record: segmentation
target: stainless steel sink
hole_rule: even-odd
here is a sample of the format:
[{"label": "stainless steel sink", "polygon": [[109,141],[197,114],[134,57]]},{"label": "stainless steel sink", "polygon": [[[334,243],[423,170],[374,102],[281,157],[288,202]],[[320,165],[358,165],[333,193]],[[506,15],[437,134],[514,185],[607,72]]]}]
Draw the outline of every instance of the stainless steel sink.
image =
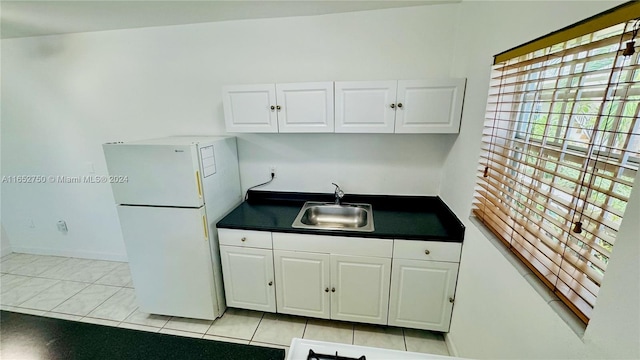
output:
[{"label": "stainless steel sink", "polygon": [[331,203],[315,202],[306,202],[298,214],[291,227],[298,228],[328,230],[339,230],[369,232],[374,231],[373,214],[371,205],[367,204],[343,204],[339,205]]}]

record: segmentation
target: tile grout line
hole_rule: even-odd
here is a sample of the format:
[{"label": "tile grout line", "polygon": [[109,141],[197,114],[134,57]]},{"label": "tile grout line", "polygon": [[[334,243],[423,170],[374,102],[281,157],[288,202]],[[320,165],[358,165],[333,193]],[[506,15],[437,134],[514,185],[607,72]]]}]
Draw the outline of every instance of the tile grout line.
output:
[{"label": "tile grout line", "polygon": [[[127,288],[126,285],[122,286],[100,284],[96,284],[96,282],[108,275],[117,270],[117,265],[113,268],[100,276],[92,282],[87,282],[60,278],[46,277],[41,275],[51,269],[61,266],[73,258],[68,257],[58,257],[65,259],[53,265],[34,275],[30,275],[7,273],[16,276],[23,276],[32,279],[36,278],[41,279],[52,280],[56,281],[52,285],[40,291],[13,307],[21,309],[40,311],[44,312],[43,316],[48,312],[52,313],[70,315],[79,317],[78,321],[82,323],[82,320],[94,319],[110,321],[117,323],[114,327],[119,327],[130,315],[138,309],[137,307],[126,315],[124,320],[106,319],[88,316],[94,311],[105,303],[123,289]],[[91,285],[96,285],[114,287],[119,288],[116,292],[94,307],[85,315],[81,315],[55,311],[53,310]],[[45,310],[19,306],[32,299],[63,281],[68,282],[83,284],[83,288],[67,297],[51,309]],[[37,255],[32,261],[23,265],[16,267],[16,270],[26,266],[31,265],[42,259],[56,256]],[[113,263],[118,263],[129,264],[126,262],[117,262],[113,261]],[[83,260],[99,261],[101,260],[84,259]]]},{"label": "tile grout line", "polygon": [[[42,311],[49,312],[53,312],[53,308],[54,309],[71,298],[76,295],[90,285],[85,285],[84,287],[59,303],[49,310],[45,310],[30,308],[29,307],[15,306],[17,307]],[[59,283],[65,280],[59,280],[54,286]],[[85,284],[87,283],[77,282],[81,284]],[[31,299],[32,298],[29,299],[20,304],[22,304],[27,301]]]},{"label": "tile grout line", "polygon": [[[13,272],[9,272],[10,274],[22,276],[40,277],[39,275],[43,274],[51,268],[57,267],[58,266],[64,263],[69,259],[67,258],[60,262],[49,267],[44,269],[44,270],[37,273],[38,274],[30,275],[26,275]],[[12,270],[13,271],[19,270],[20,269],[26,266],[35,264],[39,259],[31,263],[26,264],[19,266]]]},{"label": "tile grout line", "polygon": [[[19,268],[26,265],[34,263],[36,260],[37,262],[37,256],[41,256],[39,255],[29,254],[26,255],[30,255],[34,256],[34,258],[30,261],[28,261],[24,264],[19,265],[21,266],[19,266],[15,268]],[[12,254],[7,254],[10,255]],[[20,254],[19,252],[18,254]],[[9,260],[8,258],[7,260]]]},{"label": "tile grout line", "polygon": [[[44,276],[44,274],[51,269],[61,266],[73,258],[66,258],[66,260],[54,265],[47,269],[35,275],[26,275],[8,272],[2,274],[8,274],[16,276],[21,276],[35,278],[49,279],[51,280],[70,281],[84,283],[92,285],[97,285],[119,287],[125,287],[128,283],[124,285],[99,284],[95,283],[117,269],[117,267],[109,271],[93,281],[83,281],[61,277]],[[101,261],[107,261],[105,260],[82,259],[80,260]],[[128,262],[118,262],[121,263],[128,264]]]},{"label": "tile grout line", "polygon": [[351,344],[354,345],[355,345],[355,324],[353,323],[351,324],[352,330],[352,339]]},{"label": "tile grout line", "polygon": [[308,318],[305,318],[305,326],[303,330],[302,337],[304,340],[304,335],[305,335],[309,319],[308,321]]},{"label": "tile grout line", "polygon": [[[159,330],[158,332],[160,333],[161,330],[165,329],[166,325],[173,319],[175,318],[172,316],[169,317],[169,318],[163,325]],[[171,330],[170,328],[169,330]]]},{"label": "tile grout line", "polygon": [[248,341],[252,342],[261,324],[263,319],[264,319],[265,313],[266,312],[262,312],[262,314],[260,320],[257,325],[256,328],[253,333],[250,340]]},{"label": "tile grout line", "polygon": [[[162,328],[159,329],[158,333],[160,333],[160,331],[165,329],[171,331],[183,332],[195,334],[201,334],[200,332],[186,330],[182,330],[176,329],[166,328],[166,326],[169,322],[175,318],[180,318],[178,317],[170,317],[170,319],[164,324]],[[201,338],[199,339],[203,339],[206,334],[206,332],[204,334],[203,332]],[[175,335],[178,336],[182,336],[180,335]]]},{"label": "tile grout line", "polygon": [[[16,305],[13,306],[17,307],[21,307],[19,305],[35,297],[41,293],[45,291],[54,286],[60,282],[60,280],[56,280],[56,282],[51,285],[40,291]],[[12,289],[8,291],[12,291],[16,289]],[[36,277],[30,277],[32,279]],[[29,281],[28,279],[27,281]],[[10,304],[9,306],[11,306]]]},{"label": "tile grout line", "polygon": [[402,332],[404,347],[406,348],[403,350],[408,351],[408,349],[406,339],[405,329],[403,328],[402,327]]},{"label": "tile grout line", "polygon": [[[121,291],[126,288],[125,286],[121,286],[115,293],[106,299],[104,301],[87,313],[81,320],[88,317],[90,319],[99,319],[103,320],[114,321],[118,323],[119,324],[115,326],[120,328],[120,324],[121,324],[138,309],[138,305],[132,310],[121,320],[106,319],[90,317],[89,314],[90,314],[95,310],[101,306],[114,296]],[[92,285],[99,285],[101,284],[93,284],[85,286],[85,290],[88,287]],[[101,285],[103,286],[112,286],[110,285]],[[84,290],[84,289],[80,290],[80,291]],[[68,300],[71,298],[67,299]]]},{"label": "tile grout line", "polygon": [[[86,317],[92,312],[102,305],[108,300],[117,294],[120,290],[121,289],[119,289],[110,296],[108,297],[103,301],[92,309],[85,315],[82,317]],[[89,285],[90,286],[94,284]]]},{"label": "tile grout line", "polygon": [[[221,317],[218,317],[212,321],[212,322],[207,329],[203,334],[203,338],[204,340],[204,335],[206,335],[217,320],[221,318],[223,316],[219,316]],[[224,315],[224,314],[225,313],[221,314]],[[226,310],[225,311],[226,313]]]}]

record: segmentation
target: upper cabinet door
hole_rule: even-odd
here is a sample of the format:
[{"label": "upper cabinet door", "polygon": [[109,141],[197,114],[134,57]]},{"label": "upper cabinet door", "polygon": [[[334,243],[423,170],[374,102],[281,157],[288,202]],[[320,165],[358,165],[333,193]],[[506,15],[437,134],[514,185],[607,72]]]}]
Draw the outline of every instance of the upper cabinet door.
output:
[{"label": "upper cabinet door", "polygon": [[395,133],[459,133],[466,79],[451,78],[447,79],[417,80],[398,80],[398,91],[396,109]]},{"label": "upper cabinet door", "polygon": [[284,133],[291,133],[298,132],[303,133],[334,132],[334,95],[333,82],[313,82],[311,83],[276,83],[277,112],[279,132]]},{"label": "upper cabinet door", "polygon": [[397,81],[369,81],[347,82],[335,82],[335,133],[393,133],[395,113]]},{"label": "upper cabinet door", "polygon": [[276,108],[276,93],[274,84],[259,84],[257,85],[245,85],[227,86],[223,88],[223,101],[226,130],[230,132],[273,133],[278,133],[278,128]]}]

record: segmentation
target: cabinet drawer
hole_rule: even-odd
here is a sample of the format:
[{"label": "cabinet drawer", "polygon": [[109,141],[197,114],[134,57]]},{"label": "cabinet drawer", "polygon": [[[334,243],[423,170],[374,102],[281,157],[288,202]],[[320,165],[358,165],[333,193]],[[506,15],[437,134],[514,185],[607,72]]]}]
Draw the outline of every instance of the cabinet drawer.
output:
[{"label": "cabinet drawer", "polygon": [[271,232],[245,230],[225,229],[218,229],[219,239],[220,246],[221,245],[237,246],[257,248],[272,249],[272,241]]},{"label": "cabinet drawer", "polygon": [[429,260],[451,262],[460,262],[461,247],[461,243],[453,243],[430,241],[400,240],[395,239],[394,242],[394,246],[393,257],[400,259]]}]

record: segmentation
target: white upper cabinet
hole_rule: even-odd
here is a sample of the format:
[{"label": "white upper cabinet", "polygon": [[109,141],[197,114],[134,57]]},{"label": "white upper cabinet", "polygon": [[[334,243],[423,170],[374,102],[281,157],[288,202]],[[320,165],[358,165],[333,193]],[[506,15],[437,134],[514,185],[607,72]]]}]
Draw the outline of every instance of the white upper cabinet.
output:
[{"label": "white upper cabinet", "polygon": [[334,132],[334,93],[333,82],[317,82],[315,83],[300,83],[276,84],[277,116],[280,133],[293,133],[297,132],[304,133]]},{"label": "white upper cabinet", "polygon": [[275,133],[279,132],[286,133],[302,132],[306,133],[329,132],[334,132],[334,103],[333,82],[315,82],[311,83],[294,83],[227,86],[223,88],[223,100],[226,129],[230,132]]},{"label": "white upper cabinet", "polygon": [[394,133],[395,108],[397,81],[392,81],[366,81],[344,82],[335,82],[335,103],[336,107],[335,118],[335,132],[340,133]]},{"label": "white upper cabinet", "polygon": [[459,131],[466,79],[448,78],[446,79],[418,80],[398,80],[397,100],[395,116],[395,133],[458,133]]},{"label": "white upper cabinet", "polygon": [[459,133],[466,79],[462,78],[441,78],[422,80],[357,81],[289,83],[226,86],[223,90],[223,99],[226,128],[228,132],[315,133]]},{"label": "white upper cabinet", "polygon": [[245,85],[227,86],[223,88],[223,103],[226,129],[230,132],[273,133],[278,133],[278,126],[276,110],[276,92],[274,84],[258,84],[256,85]]}]

